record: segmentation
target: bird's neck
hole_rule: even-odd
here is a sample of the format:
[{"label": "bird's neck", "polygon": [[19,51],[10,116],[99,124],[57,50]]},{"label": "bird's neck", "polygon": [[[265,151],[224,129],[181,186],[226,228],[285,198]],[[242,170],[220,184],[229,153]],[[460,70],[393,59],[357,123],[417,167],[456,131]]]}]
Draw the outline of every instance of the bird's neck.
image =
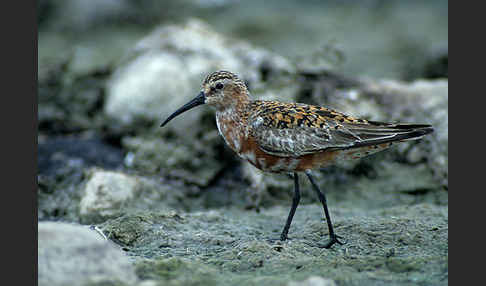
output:
[{"label": "bird's neck", "polygon": [[246,103],[241,101],[236,104],[228,106],[225,109],[216,111],[216,120],[218,128],[220,135],[224,138],[227,145],[237,153],[240,153],[241,149],[241,142],[243,142],[248,135],[248,126],[247,122],[248,118],[247,114],[247,110],[250,103],[249,100]]},{"label": "bird's neck", "polygon": [[216,117],[218,121],[222,121],[231,122],[236,125],[246,122],[246,115],[251,101],[249,95],[247,91],[242,91],[238,90],[238,92],[235,91],[234,93],[227,97],[225,102],[218,108],[216,108]]}]

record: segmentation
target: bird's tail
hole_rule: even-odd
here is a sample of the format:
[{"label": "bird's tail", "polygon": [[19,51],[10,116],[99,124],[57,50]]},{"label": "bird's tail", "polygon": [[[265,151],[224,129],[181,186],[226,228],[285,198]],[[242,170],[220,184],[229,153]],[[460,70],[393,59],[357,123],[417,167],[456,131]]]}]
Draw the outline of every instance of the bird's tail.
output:
[{"label": "bird's tail", "polygon": [[392,142],[399,142],[419,139],[428,134],[434,131],[434,129],[431,125],[423,124],[397,124],[368,121],[367,124],[355,127],[350,130],[356,136],[361,139],[348,148],[365,147],[363,146],[377,145]]}]

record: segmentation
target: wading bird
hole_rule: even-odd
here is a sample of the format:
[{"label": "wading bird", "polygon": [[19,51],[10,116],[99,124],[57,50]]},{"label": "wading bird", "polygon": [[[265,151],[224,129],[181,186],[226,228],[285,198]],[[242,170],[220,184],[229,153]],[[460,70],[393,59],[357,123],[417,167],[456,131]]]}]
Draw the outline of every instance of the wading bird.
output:
[{"label": "wading bird", "polygon": [[400,124],[371,121],[352,117],[328,108],[298,103],[284,103],[276,101],[251,100],[246,84],[233,73],[226,71],[217,71],[207,76],[202,85],[202,89],[196,97],[169,116],[160,126],[163,127],[176,116],[199,105],[206,104],[216,109],[216,121],[219,132],[228,146],[242,158],[248,161],[257,168],[265,172],[282,173],[293,173],[294,185],[294,194],[291,208],[287,220],[280,237],[282,241],[286,241],[292,220],[300,200],[299,179],[298,173],[304,172],[310,181],[323,207],[328,227],[330,240],[321,247],[328,248],[336,243],[341,244],[342,237],[335,234],[327,205],[325,194],[320,191],[312,175],[311,170],[331,165],[340,160],[357,159],[388,148],[395,142],[418,139],[434,130],[428,124]]}]

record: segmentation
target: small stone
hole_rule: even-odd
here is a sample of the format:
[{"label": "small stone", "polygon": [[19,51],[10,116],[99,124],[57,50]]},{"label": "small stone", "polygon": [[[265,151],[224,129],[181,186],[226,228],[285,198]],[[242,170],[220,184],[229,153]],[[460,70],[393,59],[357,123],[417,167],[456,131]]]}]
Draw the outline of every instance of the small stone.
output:
[{"label": "small stone", "polygon": [[139,179],[117,172],[94,169],[90,171],[89,178],[84,187],[84,195],[80,202],[80,215],[83,220],[94,221],[98,221],[102,218],[110,217],[116,215],[125,202],[133,198],[139,190]]},{"label": "small stone", "polygon": [[307,280],[296,282],[298,281],[292,281],[287,284],[287,286],[336,286],[336,284],[334,280],[317,276],[312,276],[306,279]]}]

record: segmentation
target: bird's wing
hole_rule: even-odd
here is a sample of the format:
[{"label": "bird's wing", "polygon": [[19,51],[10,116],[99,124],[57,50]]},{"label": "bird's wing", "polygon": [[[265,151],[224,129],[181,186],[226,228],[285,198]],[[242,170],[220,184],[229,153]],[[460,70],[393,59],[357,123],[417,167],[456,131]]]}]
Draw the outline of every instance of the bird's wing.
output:
[{"label": "bird's wing", "polygon": [[355,148],[409,139],[415,139],[433,131],[429,125],[407,124],[395,124],[370,121],[355,118],[327,108],[303,104],[274,102],[270,101],[260,101],[255,107],[249,119],[251,133],[262,150],[270,154],[283,157],[296,157],[329,149],[330,150]]}]

